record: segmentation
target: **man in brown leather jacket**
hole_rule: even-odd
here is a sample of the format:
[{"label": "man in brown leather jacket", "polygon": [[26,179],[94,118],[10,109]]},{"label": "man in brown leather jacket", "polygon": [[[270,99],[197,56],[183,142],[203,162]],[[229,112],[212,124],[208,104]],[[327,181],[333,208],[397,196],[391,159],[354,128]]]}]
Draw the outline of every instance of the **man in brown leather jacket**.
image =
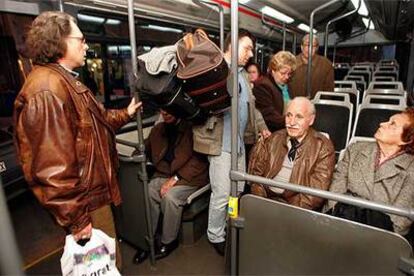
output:
[{"label": "man in brown leather jacket", "polygon": [[28,33],[26,42],[29,55],[36,65],[28,77],[15,102],[14,109],[14,121],[16,132],[15,142],[25,177],[30,187],[39,201],[54,217],[61,226],[77,240],[90,238],[92,226],[100,229],[115,238],[115,231],[110,204],[118,205],[121,201],[116,172],[118,164],[115,146],[114,131],[129,121],[141,104],[132,100],[128,108],[120,110],[105,110],[101,104],[97,102],[89,89],[77,79],[77,73],[72,70],[83,65],[88,46],[73,17],[61,12],[44,12],[34,20]]},{"label": "man in brown leather jacket", "polygon": [[[333,145],[331,141],[323,135],[311,128],[315,117],[315,109],[313,105],[307,98],[301,97],[296,97],[288,105],[285,115],[286,128],[273,133],[268,139],[259,141],[253,150],[249,164],[249,173],[279,181],[291,183],[324,190],[328,190],[330,185],[335,163],[335,154]],[[319,209],[323,203],[323,199],[316,197],[255,183],[252,183],[252,193],[261,196],[271,198],[297,206],[311,210]]]}]

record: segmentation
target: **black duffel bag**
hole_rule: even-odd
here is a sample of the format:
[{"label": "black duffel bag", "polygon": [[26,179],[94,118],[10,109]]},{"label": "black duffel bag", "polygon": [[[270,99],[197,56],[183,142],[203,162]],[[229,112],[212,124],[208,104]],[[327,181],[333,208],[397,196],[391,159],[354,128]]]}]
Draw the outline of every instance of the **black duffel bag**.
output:
[{"label": "black duffel bag", "polygon": [[182,87],[182,82],[176,76],[176,69],[170,73],[162,72],[156,75],[149,74],[146,69],[145,64],[142,60],[138,59],[138,75],[136,85],[137,89],[141,92],[151,96],[151,97],[157,106],[178,118],[189,120],[197,124],[203,123],[206,119],[205,113],[200,109],[193,99],[183,92]]}]

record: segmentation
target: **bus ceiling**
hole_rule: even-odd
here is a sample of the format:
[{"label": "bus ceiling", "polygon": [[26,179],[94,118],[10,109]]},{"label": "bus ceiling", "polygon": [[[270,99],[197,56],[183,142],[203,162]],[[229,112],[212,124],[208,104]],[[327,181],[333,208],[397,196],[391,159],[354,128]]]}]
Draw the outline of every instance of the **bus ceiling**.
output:
[{"label": "bus ceiling", "polygon": [[[248,29],[261,38],[276,41],[281,41],[283,37],[283,32],[265,25],[262,21],[262,16],[266,16],[266,22],[271,22],[280,29],[285,25],[287,32],[298,34],[298,39],[309,30],[309,19],[312,12],[316,8],[330,1],[327,0],[314,0],[310,1],[302,0],[239,0],[239,6],[240,28]],[[362,0],[361,6],[358,12],[335,23],[329,32],[336,32],[342,39],[350,35],[353,31],[364,28],[371,18],[372,26],[388,40],[404,40],[413,33],[414,9],[414,1],[400,0],[381,1],[375,0]],[[134,4],[136,15],[143,18],[153,19],[170,23],[177,23],[189,26],[219,30],[219,12],[191,0],[137,0]],[[69,12],[77,12],[81,10],[90,10],[98,12],[118,13],[126,15],[127,8],[125,0],[62,0],[65,10]],[[318,11],[314,20],[314,29],[321,37],[327,23],[331,20],[354,9],[359,0],[339,0],[325,9]],[[30,11],[36,10],[41,11],[49,9],[59,9],[57,1],[42,1],[38,4],[34,1],[2,0],[0,4],[0,11],[20,13],[26,9],[21,5],[37,5],[38,9],[30,8]],[[211,3],[222,6],[225,14],[224,19],[225,30],[230,31],[230,0],[203,0],[203,3]],[[292,36],[287,37],[288,42],[292,43]]]}]

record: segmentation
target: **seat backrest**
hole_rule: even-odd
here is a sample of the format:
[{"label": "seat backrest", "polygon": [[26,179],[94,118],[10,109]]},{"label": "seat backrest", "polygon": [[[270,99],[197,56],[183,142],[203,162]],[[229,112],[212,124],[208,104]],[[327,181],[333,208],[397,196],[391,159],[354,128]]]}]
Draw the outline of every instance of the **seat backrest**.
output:
[{"label": "seat backrest", "polygon": [[359,90],[355,89],[345,88],[335,88],[335,92],[341,93],[345,93],[349,95],[350,96],[350,100],[351,102],[354,106],[356,108],[358,107],[360,103],[359,100]]},{"label": "seat backrest", "polygon": [[348,145],[350,145],[357,142],[374,142],[375,140],[375,138],[371,137],[364,137],[356,136],[351,138]]},{"label": "seat backrest", "polygon": [[252,195],[244,195],[240,201],[240,215],[243,219],[243,229],[239,231],[238,269],[239,275],[398,275],[402,274],[398,269],[400,257],[410,257],[412,252],[411,247],[407,241],[399,235],[388,231],[320,213],[265,198]]},{"label": "seat backrest", "polygon": [[362,103],[375,104],[379,105],[396,106],[403,108],[407,107],[406,106],[406,97],[404,94],[403,96],[397,95],[386,95],[368,94],[364,99]]},{"label": "seat backrest", "polygon": [[355,90],[344,88],[335,88],[335,92],[340,93],[345,93],[349,95],[350,102],[351,102],[353,106],[352,115],[351,129],[352,129],[356,116],[357,109],[360,103],[359,101],[359,99],[360,101],[359,90]]},{"label": "seat backrest", "polygon": [[[363,102],[358,109],[357,116],[352,134],[352,137],[356,136],[369,137],[373,137],[381,122],[388,121],[391,116],[404,110],[406,106],[400,100],[400,104],[396,105],[390,104],[379,104],[368,102]],[[378,96],[381,97],[393,97],[391,96]]]},{"label": "seat backrest", "polygon": [[346,81],[355,81],[356,85],[358,90],[362,93],[366,90],[367,85],[365,80],[363,76],[351,75],[348,74],[344,79]]},{"label": "seat backrest", "polygon": [[394,95],[405,96],[405,92],[403,86],[401,82],[371,82],[367,89],[365,93],[365,97],[368,95],[372,94],[387,95]]},{"label": "seat backrest", "polygon": [[366,71],[373,72],[373,67],[369,65],[356,65],[352,66],[351,70],[354,71]]},{"label": "seat backrest", "polygon": [[348,72],[348,76],[363,76],[364,79],[367,84],[369,84],[371,80],[372,76],[372,75],[371,71],[368,70],[364,71],[352,70],[352,69]]},{"label": "seat backrest", "polygon": [[374,72],[373,76],[376,77],[393,77],[395,81],[398,81],[399,79],[399,75],[398,71],[378,71]]},{"label": "seat backrest", "polygon": [[347,93],[327,92],[323,92],[321,91],[316,93],[315,97],[313,100],[316,110],[316,117],[313,126],[315,130],[328,133],[332,142],[333,142],[336,152],[337,152],[346,147],[350,136],[351,130],[352,115],[353,105],[350,101],[350,97]]},{"label": "seat backrest", "polygon": [[376,67],[375,72],[381,71],[381,72],[385,71],[387,72],[391,71],[393,71],[391,72],[398,71],[397,67],[396,66],[386,65],[380,65],[382,66],[377,66],[377,69]]},{"label": "seat backrest", "polygon": [[335,80],[335,88],[346,88],[348,89],[357,90],[357,87],[355,81],[342,80]]},{"label": "seat backrest", "polygon": [[372,82],[392,82],[396,81],[395,78],[396,77],[390,76],[375,76],[375,74],[372,80]]},{"label": "seat backrest", "polygon": [[377,64],[377,66],[393,66],[397,68],[398,71],[399,67],[399,64],[396,59],[383,59],[385,60],[380,60]]}]

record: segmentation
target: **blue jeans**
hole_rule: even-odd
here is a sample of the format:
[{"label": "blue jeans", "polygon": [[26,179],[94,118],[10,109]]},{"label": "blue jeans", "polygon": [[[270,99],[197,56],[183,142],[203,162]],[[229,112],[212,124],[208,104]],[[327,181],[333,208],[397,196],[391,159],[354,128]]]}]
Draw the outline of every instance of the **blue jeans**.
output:
[{"label": "blue jeans", "polygon": [[[218,156],[209,156],[210,165],[209,170],[211,189],[211,193],[209,209],[209,216],[207,234],[209,241],[213,243],[225,242],[225,231],[227,212],[227,206],[231,188],[230,174],[231,166],[231,154],[227,152],[223,152]],[[245,172],[245,154],[244,152],[238,156],[238,170]],[[242,192],[244,188],[244,181],[238,181],[238,192]]]}]

